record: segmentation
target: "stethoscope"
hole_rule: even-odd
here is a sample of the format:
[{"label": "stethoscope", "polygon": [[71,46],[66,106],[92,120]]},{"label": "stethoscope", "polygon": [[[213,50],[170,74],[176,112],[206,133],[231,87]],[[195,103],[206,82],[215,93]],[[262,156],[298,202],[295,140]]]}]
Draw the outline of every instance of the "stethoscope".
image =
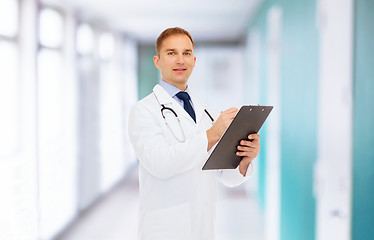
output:
[{"label": "stethoscope", "polygon": [[[166,125],[169,129],[175,138],[180,142],[185,142],[185,135],[180,121],[179,117],[175,111],[172,108],[168,107],[167,107],[163,104],[161,104],[157,97],[157,96],[154,92],[156,99],[161,107],[161,114],[163,118]],[[177,137],[177,136],[169,125],[167,121],[165,116],[164,111],[170,111],[174,115],[178,122],[180,130],[182,134],[183,138],[181,139]],[[205,108],[204,111],[208,116],[212,122],[213,125],[214,123],[214,119]]]}]

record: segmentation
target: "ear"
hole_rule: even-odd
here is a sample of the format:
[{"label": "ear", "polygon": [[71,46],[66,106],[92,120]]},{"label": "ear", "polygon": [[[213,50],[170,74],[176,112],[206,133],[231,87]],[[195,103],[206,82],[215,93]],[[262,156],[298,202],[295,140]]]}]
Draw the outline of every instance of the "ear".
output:
[{"label": "ear", "polygon": [[160,69],[159,62],[160,59],[159,56],[157,56],[157,55],[153,57],[154,64],[157,69]]},{"label": "ear", "polygon": [[196,56],[194,56],[194,67],[196,63]]}]

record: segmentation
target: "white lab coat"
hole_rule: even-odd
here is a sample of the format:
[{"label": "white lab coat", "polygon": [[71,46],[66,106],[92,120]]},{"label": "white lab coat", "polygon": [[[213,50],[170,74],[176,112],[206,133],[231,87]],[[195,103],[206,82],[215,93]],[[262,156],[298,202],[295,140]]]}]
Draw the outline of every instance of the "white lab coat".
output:
[{"label": "white lab coat", "polygon": [[[191,240],[214,239],[214,226],[217,189],[217,179],[226,185],[231,186],[238,185],[246,180],[237,169],[220,171],[215,170],[203,171],[202,167],[209,155],[207,148],[208,143],[206,132],[213,124],[211,120],[203,110],[207,108],[191,96],[195,111],[197,123],[196,124],[180,104],[175,101],[159,84],[153,88],[153,93],[138,102],[131,111],[129,125],[129,133],[130,139],[140,163],[139,168],[140,200],[138,237],[142,240]],[[173,132],[175,137],[164,121],[161,114],[161,104],[173,109],[179,116],[185,137],[185,142],[178,141],[177,137],[183,141],[183,134],[175,117],[170,111],[163,111]],[[207,109],[215,120],[219,115]]]}]

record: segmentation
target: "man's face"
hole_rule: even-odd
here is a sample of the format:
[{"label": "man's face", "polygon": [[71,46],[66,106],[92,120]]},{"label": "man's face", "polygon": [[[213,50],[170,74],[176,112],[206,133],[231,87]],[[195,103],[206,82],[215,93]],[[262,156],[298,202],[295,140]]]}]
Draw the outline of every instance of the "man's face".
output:
[{"label": "man's face", "polygon": [[177,87],[183,91],[187,88],[187,81],[192,72],[195,65],[196,59],[194,55],[192,42],[187,35],[181,34],[172,35],[163,40],[161,48],[157,56],[153,58],[155,66],[160,70],[162,80],[171,84]]}]

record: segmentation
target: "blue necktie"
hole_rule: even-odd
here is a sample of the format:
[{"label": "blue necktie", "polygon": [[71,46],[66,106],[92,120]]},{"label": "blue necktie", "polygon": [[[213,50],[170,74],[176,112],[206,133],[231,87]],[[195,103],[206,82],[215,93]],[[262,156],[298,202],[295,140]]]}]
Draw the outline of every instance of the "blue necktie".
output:
[{"label": "blue necktie", "polygon": [[183,101],[184,105],[184,108],[191,117],[195,122],[196,124],[196,118],[194,110],[189,100],[190,100],[190,97],[188,93],[180,91],[180,92],[177,93],[176,96]]}]

